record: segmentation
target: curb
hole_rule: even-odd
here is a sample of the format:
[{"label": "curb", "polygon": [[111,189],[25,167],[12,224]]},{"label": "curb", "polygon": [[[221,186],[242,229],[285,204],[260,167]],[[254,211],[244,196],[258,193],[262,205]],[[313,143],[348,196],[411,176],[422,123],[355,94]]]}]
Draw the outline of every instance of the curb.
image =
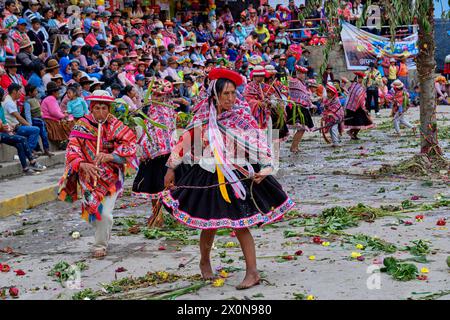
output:
[{"label": "curb", "polygon": [[12,215],[17,214],[27,209],[33,208],[39,205],[53,201],[57,199],[58,184],[51,184],[53,185],[43,188],[39,189],[29,193],[20,195],[15,197],[3,200],[0,200],[0,218],[5,218]]}]

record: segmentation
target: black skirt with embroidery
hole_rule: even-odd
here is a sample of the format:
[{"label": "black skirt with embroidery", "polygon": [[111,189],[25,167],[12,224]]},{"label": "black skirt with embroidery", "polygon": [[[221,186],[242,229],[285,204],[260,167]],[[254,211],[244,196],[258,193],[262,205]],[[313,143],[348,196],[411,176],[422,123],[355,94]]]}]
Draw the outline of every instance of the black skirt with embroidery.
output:
[{"label": "black skirt with embroidery", "polygon": [[[180,222],[190,227],[201,229],[236,228],[243,228],[255,225],[264,225],[281,219],[285,213],[293,207],[294,203],[284,191],[281,186],[274,177],[268,176],[260,184],[252,183],[250,179],[242,181],[247,197],[243,200],[236,197],[230,185],[225,185],[230,202],[226,201],[218,187],[198,189],[192,188],[179,188],[161,193],[163,202],[167,210]],[[195,164],[186,171],[181,178],[176,180],[175,186],[210,186],[218,184],[218,177],[216,172],[212,173]],[[244,176],[240,173],[235,171],[239,179]],[[254,166],[255,172],[259,172],[259,166]]]}]

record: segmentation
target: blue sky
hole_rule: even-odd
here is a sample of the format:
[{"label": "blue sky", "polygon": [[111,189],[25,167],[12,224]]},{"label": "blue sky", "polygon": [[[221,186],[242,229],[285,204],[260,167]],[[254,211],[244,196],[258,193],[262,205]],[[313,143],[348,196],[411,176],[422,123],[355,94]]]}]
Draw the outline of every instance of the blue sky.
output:
[{"label": "blue sky", "polygon": [[[449,4],[448,0],[434,0],[435,8],[435,16],[436,18],[440,18],[442,14],[442,8],[446,13],[449,9]],[[419,1],[421,0],[417,0]]]}]

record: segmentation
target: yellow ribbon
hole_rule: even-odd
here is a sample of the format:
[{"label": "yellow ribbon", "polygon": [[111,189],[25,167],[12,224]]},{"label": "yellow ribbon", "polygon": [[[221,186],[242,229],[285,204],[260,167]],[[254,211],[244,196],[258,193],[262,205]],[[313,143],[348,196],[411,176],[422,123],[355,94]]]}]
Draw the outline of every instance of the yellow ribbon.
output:
[{"label": "yellow ribbon", "polygon": [[[219,189],[223,198],[226,202],[231,203],[231,201],[228,194],[225,183],[225,178],[223,174],[218,165],[216,165],[217,175],[218,175],[218,179],[219,185],[220,183]],[[216,161],[220,164],[222,164],[220,159],[217,153],[217,151],[218,150],[214,149],[214,155],[216,159]]]}]

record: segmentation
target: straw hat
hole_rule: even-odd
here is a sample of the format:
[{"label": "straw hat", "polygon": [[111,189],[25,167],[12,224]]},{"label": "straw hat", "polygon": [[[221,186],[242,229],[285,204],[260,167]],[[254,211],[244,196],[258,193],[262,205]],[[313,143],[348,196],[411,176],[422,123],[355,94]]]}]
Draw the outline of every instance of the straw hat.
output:
[{"label": "straw hat", "polygon": [[401,82],[401,81],[397,79],[398,80],[395,80],[392,84],[392,86],[396,89],[402,89],[404,86],[403,82]]},{"label": "straw hat", "polygon": [[84,34],[86,33],[82,30],[80,29],[82,28],[75,28],[72,32],[72,37],[74,37],[80,34]]},{"label": "straw hat", "polygon": [[50,59],[47,63],[46,71],[48,72],[49,71],[60,67],[59,63],[58,62],[56,59]]},{"label": "straw hat", "polygon": [[28,37],[26,38],[24,38],[20,43],[20,49],[24,49],[33,45],[35,42],[30,41]]}]

